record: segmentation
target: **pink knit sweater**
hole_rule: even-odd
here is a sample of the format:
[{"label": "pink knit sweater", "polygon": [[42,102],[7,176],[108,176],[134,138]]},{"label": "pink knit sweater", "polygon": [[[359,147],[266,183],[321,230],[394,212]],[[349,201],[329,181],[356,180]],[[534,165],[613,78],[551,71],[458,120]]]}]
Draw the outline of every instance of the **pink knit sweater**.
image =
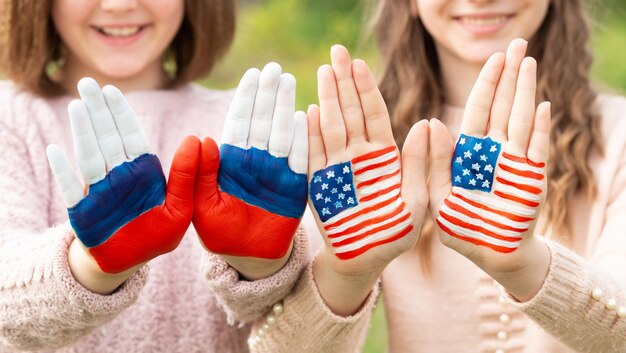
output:
[{"label": "pink knit sweater", "polygon": [[[551,265],[545,282],[536,296],[526,303],[516,302],[488,276],[467,259],[442,245],[437,239],[432,239],[431,268],[428,276],[424,275],[418,248],[414,248],[391,263],[383,274],[382,286],[390,339],[389,353],[574,353],[626,353],[626,99],[601,95],[597,102],[602,118],[601,123],[605,156],[591,155],[591,163],[597,188],[597,196],[592,201],[579,194],[569,207],[572,222],[571,243],[564,246],[552,240],[544,240],[551,251]],[[276,326],[269,328],[254,345],[253,352],[359,352],[362,340],[361,328],[367,324],[367,317],[360,312],[357,317],[340,320],[328,310],[317,294],[309,267],[294,291],[284,301],[284,313]],[[458,134],[463,110],[448,107],[442,119],[454,134]],[[561,240],[567,235],[547,231],[546,238]],[[364,310],[372,308],[371,297]],[[255,324],[253,333],[263,326]],[[343,339],[336,339],[338,331]],[[538,221],[545,223],[545,216]]]},{"label": "pink knit sweater", "polygon": [[[296,237],[293,254],[285,267],[274,276],[253,282],[240,280],[237,273],[218,256],[208,254],[201,246],[192,226],[176,251],[154,260],[124,283],[116,292],[107,296],[92,293],[76,282],[69,269],[67,261],[68,246],[74,237],[61,196],[46,161],[45,148],[50,143],[57,143],[73,158],[72,142],[67,107],[70,97],[47,100],[16,89],[11,83],[1,82],[0,87],[0,353],[21,350],[39,350],[61,352],[199,352],[217,353],[247,352],[247,339],[251,323],[259,318],[292,289],[307,261],[307,237],[301,230]],[[155,152],[160,158],[167,176],[175,149],[186,135],[209,136],[218,141],[232,92],[209,91],[196,85],[186,85],[175,90],[128,93],[129,101],[135,110]]]}]

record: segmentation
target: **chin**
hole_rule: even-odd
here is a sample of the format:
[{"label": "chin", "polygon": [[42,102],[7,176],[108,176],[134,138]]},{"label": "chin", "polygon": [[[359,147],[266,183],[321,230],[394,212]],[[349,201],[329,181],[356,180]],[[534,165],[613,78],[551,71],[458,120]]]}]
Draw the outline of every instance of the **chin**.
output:
[{"label": "chin", "polygon": [[457,55],[464,61],[483,65],[490,56],[497,52],[505,53],[510,40],[489,40],[485,41],[467,42],[457,46]]}]

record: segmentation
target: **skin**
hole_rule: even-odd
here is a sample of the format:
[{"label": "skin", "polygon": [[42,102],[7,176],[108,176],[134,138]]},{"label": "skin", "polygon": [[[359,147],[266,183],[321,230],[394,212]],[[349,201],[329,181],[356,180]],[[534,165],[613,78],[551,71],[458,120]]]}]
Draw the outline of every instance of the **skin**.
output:
[{"label": "skin", "polygon": [[[530,40],[539,28],[548,10],[549,0],[463,0],[459,1],[445,0],[410,0],[412,16],[419,17],[429,34],[434,38],[441,69],[448,104],[460,107],[464,106],[468,95],[484,63],[494,52],[505,52],[508,45],[515,37]],[[466,21],[474,19],[492,19],[498,16],[505,16],[506,20],[500,25],[489,29],[488,26],[470,25]]]}]

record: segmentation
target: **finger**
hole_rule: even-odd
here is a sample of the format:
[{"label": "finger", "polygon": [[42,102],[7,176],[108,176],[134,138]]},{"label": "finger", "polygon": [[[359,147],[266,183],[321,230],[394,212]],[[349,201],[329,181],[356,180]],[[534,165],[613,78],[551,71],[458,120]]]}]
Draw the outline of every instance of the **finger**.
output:
[{"label": "finger", "polygon": [[526,57],[522,61],[518,78],[517,86],[508,129],[508,135],[509,145],[514,148],[512,152],[523,156],[527,150],[535,116],[536,78],[536,61],[530,57]]},{"label": "finger", "polygon": [[46,147],[46,152],[49,163],[56,181],[59,187],[66,206],[68,208],[75,206],[84,196],[84,189],[83,185],[72,170],[70,163],[61,148],[57,145],[50,145]]},{"label": "finger", "polygon": [[280,77],[274,110],[269,141],[269,153],[276,157],[287,157],[293,142],[294,132],[295,95],[296,89],[296,81],[293,75],[289,74],[282,74]]},{"label": "finger", "polygon": [[107,85],[102,90],[106,103],[112,115],[123,142],[125,152],[129,159],[133,159],[143,154],[150,153],[150,146],[147,138],[139,123],[136,115],[132,108],[123,94],[120,90],[113,86]]},{"label": "finger", "polygon": [[218,191],[218,173],[220,162],[219,150],[214,140],[210,138],[205,138],[201,145],[201,151],[195,187],[195,193],[196,197],[194,201],[197,204],[201,203],[211,198]]},{"label": "finger", "polygon": [[243,76],[236,90],[235,94],[228,111],[221,139],[221,143],[243,148],[247,148],[248,138],[254,103],[259,83],[260,71],[255,68],[247,70]]},{"label": "finger", "polygon": [[432,119],[429,126],[430,166],[430,172],[428,186],[430,201],[430,207],[432,215],[436,215],[443,201],[448,195],[451,189],[451,163],[454,152],[454,143],[449,132],[443,123],[436,119]]},{"label": "finger", "polygon": [[374,78],[366,63],[362,60],[356,59],[352,65],[355,83],[360,97],[360,101],[363,108],[368,139],[371,142],[378,142],[384,144],[390,144],[394,142],[390,119],[386,105]]},{"label": "finger", "polygon": [[506,140],[508,123],[513,103],[518,74],[521,62],[526,52],[527,45],[527,41],[520,39],[516,39],[512,41],[507,50],[504,68],[497,87],[490,115],[488,135],[494,139],[501,141]]},{"label": "finger", "polygon": [[254,147],[263,150],[267,150],[272,125],[272,121],[276,99],[277,91],[281,74],[281,67],[276,63],[268,63],[263,69],[260,75],[258,89],[255,99],[252,115],[248,140],[248,146]]},{"label": "finger", "polygon": [[327,160],[331,160],[334,158],[340,158],[343,154],[346,148],[346,130],[339,103],[336,81],[332,67],[328,65],[323,65],[318,70],[318,93],[320,104],[320,126],[325,148]]},{"label": "finger", "polygon": [[527,156],[530,161],[538,163],[546,163],[548,160],[550,144],[550,138],[551,102],[541,102],[537,108],[532,135],[531,136]]},{"label": "finger", "polygon": [[74,100],[69,103],[68,108],[76,158],[80,170],[86,184],[91,185],[103,179],[106,174],[106,165],[98,144],[96,135],[93,129],[88,110],[84,102],[80,100]]},{"label": "finger", "polygon": [[427,120],[422,120],[411,128],[404,143],[402,151],[402,185],[401,192],[403,198],[412,212],[417,211],[419,207],[426,208],[428,201],[428,196],[426,188],[426,180],[429,125]]},{"label": "finger", "polygon": [[107,106],[102,93],[98,85],[94,79],[86,77],[80,80],[77,85],[79,94],[87,107],[91,120],[92,125],[101,151],[106,163],[107,170],[110,170],[127,160],[127,157],[124,150],[124,146],[112,116]]},{"label": "finger", "polygon": [[165,207],[170,213],[175,214],[184,215],[190,219],[193,213],[194,189],[194,185],[200,157],[201,142],[196,136],[187,136],[179,146],[174,156],[171,167],[167,184]]},{"label": "finger", "polygon": [[504,64],[504,54],[500,53],[496,53],[491,56],[484,65],[474,86],[468,98],[463,118],[460,132],[467,135],[482,137],[486,134],[488,121],[491,108],[495,92]]},{"label": "finger", "polygon": [[323,139],[321,134],[320,123],[320,108],[315,105],[310,105],[307,112],[308,128],[308,138],[309,144],[308,159],[309,165],[308,170],[311,174],[316,171],[324,168],[326,164],[326,156]]},{"label": "finger", "polygon": [[308,162],[308,143],[307,114],[301,111],[295,112],[294,125],[294,132],[293,141],[288,158],[288,164],[291,170],[300,174],[307,174]]},{"label": "finger", "polygon": [[334,45],[331,49],[331,58],[332,66],[337,82],[338,96],[347,134],[347,143],[349,144],[366,140],[362,109],[352,73],[352,65],[349,53],[346,48],[340,45]]}]

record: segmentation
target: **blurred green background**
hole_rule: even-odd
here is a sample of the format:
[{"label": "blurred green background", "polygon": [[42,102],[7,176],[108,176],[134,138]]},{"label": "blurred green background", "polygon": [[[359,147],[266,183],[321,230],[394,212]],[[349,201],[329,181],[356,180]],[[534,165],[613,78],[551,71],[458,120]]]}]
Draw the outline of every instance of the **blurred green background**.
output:
[{"label": "blurred green background", "polygon": [[[213,88],[228,88],[235,87],[241,75],[250,67],[261,67],[269,61],[278,61],[283,67],[283,71],[293,73],[298,81],[297,108],[305,111],[308,104],[317,102],[316,89],[316,71],[319,66],[329,62],[329,49],[332,44],[339,43],[344,45],[351,51],[353,58],[359,57],[365,59],[377,72],[377,60],[374,43],[361,34],[367,26],[369,12],[364,8],[369,1],[359,0],[300,0],[296,1],[276,0],[241,1],[236,39],[230,53],[209,78],[201,83]],[[626,0],[597,0],[592,3],[596,30],[593,45],[595,51],[594,80],[599,90],[619,93],[626,93]],[[379,299],[364,353],[385,352],[387,344],[387,334],[382,300]]]}]

